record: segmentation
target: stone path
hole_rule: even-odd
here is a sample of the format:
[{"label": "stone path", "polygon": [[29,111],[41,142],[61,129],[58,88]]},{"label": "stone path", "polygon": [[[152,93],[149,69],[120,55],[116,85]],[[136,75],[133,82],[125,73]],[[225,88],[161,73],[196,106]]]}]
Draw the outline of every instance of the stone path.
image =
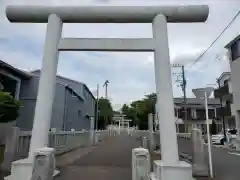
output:
[{"label": "stone path", "polygon": [[58,180],[124,180],[132,180],[131,167],[131,153],[133,148],[139,147],[139,142],[135,138],[125,135],[121,136],[113,137],[107,140],[97,147],[92,149],[90,152],[76,160],[72,163],[64,167],[60,168],[60,175],[54,179]]}]

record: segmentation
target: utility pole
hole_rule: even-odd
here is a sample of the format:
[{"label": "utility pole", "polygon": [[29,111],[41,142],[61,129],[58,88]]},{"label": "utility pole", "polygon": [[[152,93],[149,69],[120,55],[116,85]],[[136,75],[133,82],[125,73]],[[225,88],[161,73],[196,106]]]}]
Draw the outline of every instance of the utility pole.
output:
[{"label": "utility pole", "polygon": [[187,84],[185,76],[185,70],[183,65],[177,64],[173,64],[172,67],[177,67],[181,68],[181,74],[180,72],[181,78],[181,80],[177,82],[180,82],[180,85],[183,92],[184,98],[184,106],[185,104],[184,111],[184,119],[187,120],[187,110],[186,105],[187,105],[186,90],[186,84]]},{"label": "utility pole", "polygon": [[187,110],[186,106],[187,102],[186,97],[186,84],[185,71],[184,66],[181,66],[182,72],[182,89],[184,96],[184,102],[185,106],[184,110],[185,112],[185,120],[187,120]]},{"label": "utility pole", "polygon": [[108,88],[109,81],[107,79],[103,85],[103,88],[105,85],[105,99],[109,98],[108,97],[108,90],[107,92]]},{"label": "utility pole", "polygon": [[97,93],[96,106],[96,130],[98,130],[98,125],[99,111],[99,84],[97,84]]},{"label": "utility pole", "polygon": [[[105,85],[105,99],[108,99],[108,86],[109,82],[107,79],[103,85],[103,88]],[[107,114],[105,114],[104,117],[104,123],[106,126],[108,119]]]},{"label": "utility pole", "polygon": [[[225,116],[223,106],[222,98],[222,94],[223,93],[219,92],[220,103],[221,109],[220,107],[221,111],[221,114],[220,112],[223,124],[224,139],[225,142],[227,139],[226,135],[225,122]],[[218,78],[217,81],[219,90],[221,86],[220,85],[220,81]]]}]

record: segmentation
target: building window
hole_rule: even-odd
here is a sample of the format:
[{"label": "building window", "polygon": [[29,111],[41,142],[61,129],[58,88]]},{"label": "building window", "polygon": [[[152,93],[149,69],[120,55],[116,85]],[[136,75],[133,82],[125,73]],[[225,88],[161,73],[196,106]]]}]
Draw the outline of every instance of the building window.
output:
[{"label": "building window", "polygon": [[233,61],[240,57],[240,40],[238,40],[232,44],[231,47],[231,57],[232,61]]}]

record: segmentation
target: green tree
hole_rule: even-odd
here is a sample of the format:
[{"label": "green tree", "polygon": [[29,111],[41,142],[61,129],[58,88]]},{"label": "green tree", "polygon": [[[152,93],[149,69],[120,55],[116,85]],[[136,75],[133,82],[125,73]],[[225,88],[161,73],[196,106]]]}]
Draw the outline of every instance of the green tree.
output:
[{"label": "green tree", "polygon": [[148,129],[148,114],[151,113],[155,113],[156,95],[156,93],[152,93],[152,94],[147,95],[143,98],[140,100],[135,101],[131,103],[130,107],[125,104],[124,104],[122,108],[122,112],[127,118],[132,119],[132,125],[138,125],[139,129]]},{"label": "green tree", "polygon": [[121,109],[123,115],[124,114],[127,119],[131,119],[132,121],[130,122],[130,126],[135,126],[137,125],[136,118],[137,120],[136,114],[137,116],[136,109],[134,107],[130,107],[126,104],[125,103]]},{"label": "green tree", "polygon": [[113,109],[111,104],[109,100],[102,97],[101,97],[98,102],[99,111],[98,126],[99,129],[105,129],[107,125],[111,124],[112,123]]},{"label": "green tree", "polygon": [[0,123],[4,123],[11,122],[15,120],[16,120],[19,115],[20,101],[17,100],[7,92],[4,92],[0,91]]},{"label": "green tree", "polygon": [[129,111],[129,106],[126,104],[124,104],[121,109],[121,110],[124,115],[128,115],[127,114]]}]

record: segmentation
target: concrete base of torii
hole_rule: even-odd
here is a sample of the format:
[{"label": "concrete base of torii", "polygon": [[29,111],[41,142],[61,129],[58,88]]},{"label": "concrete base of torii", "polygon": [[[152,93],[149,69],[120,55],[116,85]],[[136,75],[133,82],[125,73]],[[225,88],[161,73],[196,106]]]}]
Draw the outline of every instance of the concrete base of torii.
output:
[{"label": "concrete base of torii", "polygon": [[[32,176],[33,168],[33,160],[28,158],[19,160],[13,162],[11,168],[11,175],[5,177],[4,179],[7,180],[31,180]],[[56,176],[61,172],[55,169],[53,176]]]},{"label": "concrete base of torii", "polygon": [[153,166],[153,170],[154,172],[150,174],[150,180],[194,180],[196,179],[192,177],[192,166],[184,161],[179,161],[178,163],[174,164],[167,164],[160,160],[155,160]]}]

